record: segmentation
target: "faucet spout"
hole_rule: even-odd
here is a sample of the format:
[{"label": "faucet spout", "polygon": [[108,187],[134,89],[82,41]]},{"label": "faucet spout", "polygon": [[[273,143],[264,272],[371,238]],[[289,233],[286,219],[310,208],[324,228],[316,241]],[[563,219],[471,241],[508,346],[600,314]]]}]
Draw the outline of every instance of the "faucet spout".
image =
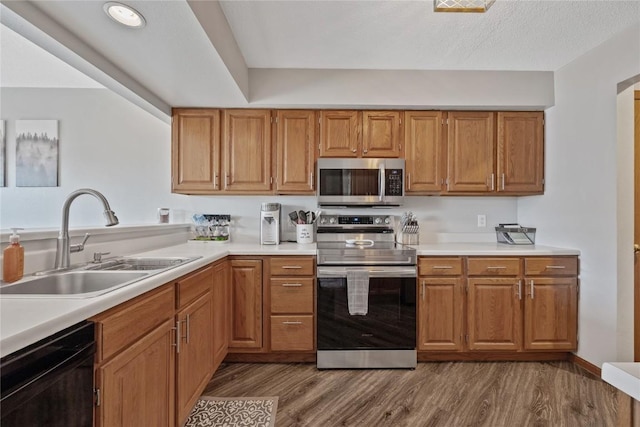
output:
[{"label": "faucet spout", "polygon": [[106,221],[106,226],[112,226],[117,225],[119,221],[115,214],[111,209],[107,200],[104,195],[97,191],[92,189],[85,188],[77,190],[68,195],[63,205],[62,212],[62,222],[61,227],[57,241],[57,247],[55,263],[55,269],[64,269],[69,267],[70,263],[69,227],[69,213],[72,202],[80,195],[87,194],[94,196],[102,203],[104,210],[104,214]]}]

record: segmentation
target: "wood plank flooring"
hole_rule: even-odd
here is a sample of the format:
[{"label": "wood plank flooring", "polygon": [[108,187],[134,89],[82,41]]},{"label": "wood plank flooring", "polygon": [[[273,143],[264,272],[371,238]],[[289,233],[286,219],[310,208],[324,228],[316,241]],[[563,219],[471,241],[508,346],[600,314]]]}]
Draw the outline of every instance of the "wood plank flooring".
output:
[{"label": "wood plank flooring", "polygon": [[570,362],[431,362],[418,364],[417,370],[317,370],[315,364],[262,364],[228,363],[221,366],[203,393],[208,396],[230,397],[251,396],[279,396],[276,427],[297,426],[322,427],[345,426],[418,426],[422,427],[453,426],[542,426],[593,427],[616,426],[616,389]]}]

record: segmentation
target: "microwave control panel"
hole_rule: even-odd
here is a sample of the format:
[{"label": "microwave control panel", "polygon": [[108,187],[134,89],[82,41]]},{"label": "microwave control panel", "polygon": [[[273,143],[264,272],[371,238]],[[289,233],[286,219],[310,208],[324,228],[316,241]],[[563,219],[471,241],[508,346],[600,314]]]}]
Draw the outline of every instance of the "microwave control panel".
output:
[{"label": "microwave control panel", "polygon": [[403,196],[403,175],[401,169],[385,169],[386,180],[385,178],[386,183],[385,194],[388,196]]}]

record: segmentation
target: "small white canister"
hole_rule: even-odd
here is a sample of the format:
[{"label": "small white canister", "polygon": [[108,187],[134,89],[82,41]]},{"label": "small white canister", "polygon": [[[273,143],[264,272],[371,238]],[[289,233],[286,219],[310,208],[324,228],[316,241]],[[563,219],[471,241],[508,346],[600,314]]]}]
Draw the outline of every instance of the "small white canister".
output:
[{"label": "small white canister", "polygon": [[296,228],[297,242],[303,244],[313,243],[314,239],[313,240],[314,229],[313,231],[314,225],[312,224],[296,224]]}]

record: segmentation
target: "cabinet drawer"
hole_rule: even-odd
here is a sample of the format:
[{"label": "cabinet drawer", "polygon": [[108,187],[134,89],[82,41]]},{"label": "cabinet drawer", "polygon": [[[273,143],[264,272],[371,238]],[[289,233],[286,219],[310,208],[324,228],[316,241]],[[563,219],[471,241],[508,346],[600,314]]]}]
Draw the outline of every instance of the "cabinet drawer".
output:
[{"label": "cabinet drawer", "polygon": [[314,275],[314,257],[272,257],[270,260],[270,268],[272,276],[310,276]]},{"label": "cabinet drawer", "polygon": [[211,289],[213,282],[213,270],[210,266],[204,269],[183,278],[177,282],[177,308],[182,308],[193,301],[202,294]]},{"label": "cabinet drawer", "polygon": [[454,257],[455,258],[433,257],[427,257],[423,258],[419,258],[418,265],[419,269],[418,270],[420,276],[455,276],[462,275],[463,271],[463,265],[462,258]]},{"label": "cabinet drawer", "polygon": [[175,310],[175,293],[173,284],[168,284],[155,291],[150,292],[105,312],[91,319],[98,324],[98,360],[104,360],[119,352],[168,319],[173,319]]},{"label": "cabinet drawer", "polygon": [[275,315],[271,317],[271,351],[312,351],[314,348],[314,336],[313,315],[297,316],[287,316]]},{"label": "cabinet drawer", "polygon": [[271,313],[275,314],[288,313],[313,313],[313,300],[314,278],[271,278]]},{"label": "cabinet drawer", "polygon": [[468,258],[468,262],[467,267],[469,276],[517,276],[521,274],[521,263],[520,258]]},{"label": "cabinet drawer", "polygon": [[578,257],[530,257],[525,259],[525,275],[530,276],[574,276],[578,275]]}]

